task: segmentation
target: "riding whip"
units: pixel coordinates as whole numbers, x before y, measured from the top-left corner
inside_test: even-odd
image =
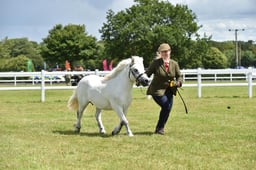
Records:
[[[183,103],[186,113],[187,115],[188,113],[187,107],[185,102],[178,89],[177,90],[177,91]]]
[[[174,95],[176,96],[176,93],[177,91],[183,103],[186,113],[187,114],[188,114],[188,110],[185,102],[178,89],[176,85],[176,82],[175,81],[171,81],[170,83],[170,87],[176,88],[175,89]]]

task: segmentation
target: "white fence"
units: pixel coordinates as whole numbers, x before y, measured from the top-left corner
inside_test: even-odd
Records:
[[[53,90],[74,89],[76,86],[54,86],[53,83],[56,82],[64,82],[64,76],[68,74],[75,75],[81,75],[87,76],[85,75],[95,74],[101,76],[107,75],[108,71],[103,71],[95,70],[97,71],[74,72],[47,72],[43,70],[40,72],[0,72],[0,90],[41,90],[41,101],[44,102],[45,100],[45,90]],[[183,77],[184,82],[184,87],[198,87],[198,98],[202,97],[202,87],[217,86],[248,86],[248,97],[251,98],[253,97],[252,89],[253,85],[256,85],[253,81],[256,77],[256,69],[248,68],[250,69],[217,69],[205,70],[198,68],[200,69],[186,70],[181,70]],[[26,83],[26,87],[17,87],[17,83],[21,82]],[[35,86],[37,82],[41,83],[41,86]],[[8,83],[7,87],[1,85],[1,84]],[[49,83],[51,85],[46,87],[45,83]],[[3,78],[7,78],[10,80],[3,80]],[[239,83],[235,82],[235,80],[239,80]],[[33,86],[27,86],[27,84],[31,84]],[[10,83],[13,84],[13,86],[10,86]],[[186,81],[190,82],[186,84]]]

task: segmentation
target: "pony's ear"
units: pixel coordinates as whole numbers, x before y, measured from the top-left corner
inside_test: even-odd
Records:
[[[131,65],[135,64],[134,63],[134,57],[131,57]]]

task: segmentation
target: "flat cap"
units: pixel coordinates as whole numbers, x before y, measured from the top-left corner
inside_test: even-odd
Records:
[[[158,50],[159,52],[163,51],[167,51],[171,49],[172,48],[168,45],[170,44],[165,43],[163,43],[159,46]]]

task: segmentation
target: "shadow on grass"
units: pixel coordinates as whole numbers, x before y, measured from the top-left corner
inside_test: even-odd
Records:
[[[94,137],[99,137],[106,138],[113,137],[113,135],[111,134],[102,134],[94,132],[80,132],[80,133],[70,130],[53,130],[52,132],[56,134],[65,135],[77,135],[81,136]],[[134,135],[143,136],[150,136],[154,134],[153,132],[146,131],[144,132],[134,132]],[[119,135],[127,135],[125,134],[116,134]]]
[[[134,135],[149,136],[150,136],[154,134],[153,132],[149,131],[145,131],[143,132],[134,132]]]
[[[103,137],[105,138],[113,136],[110,134],[102,134],[94,132],[81,132],[79,133],[72,130],[55,130],[51,132],[56,133],[62,135],[77,135],[81,136],[96,137]]]
[[[232,95],[234,96],[231,95],[229,96],[206,96],[201,98],[221,98],[225,99],[226,97],[226,99],[235,98],[248,98],[248,96],[240,96]]]

